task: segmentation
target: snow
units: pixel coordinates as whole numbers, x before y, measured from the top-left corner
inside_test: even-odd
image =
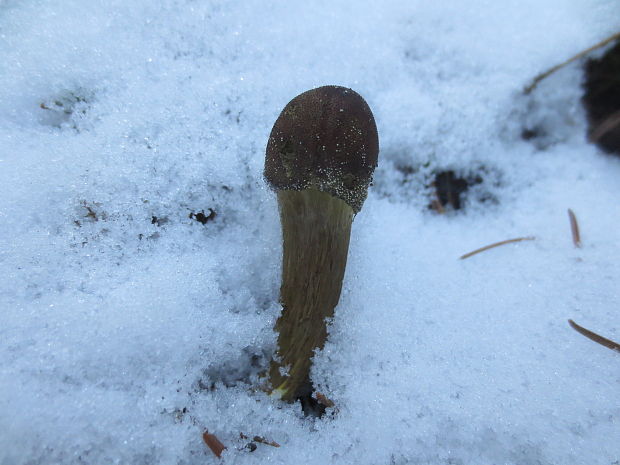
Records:
[[[159,2],[0,0],[0,421],[0,463],[263,464],[614,464],[620,459],[619,355],[586,339],[567,326],[568,317],[609,338],[620,341],[618,310],[620,159],[605,155],[586,141],[586,123],[580,103],[582,73],[579,61],[547,79],[528,97],[521,92],[535,75],[618,30],[619,4],[611,0],[380,2],[249,0],[245,2],[173,0]],[[337,404],[322,419],[304,417],[299,404],[281,404],[260,391],[257,377],[275,350],[281,247],[277,201],[262,179],[264,148],[273,123],[286,102],[302,91],[324,84],[345,85],[364,95],[375,115],[380,135],[380,161],[369,197],[354,223],[343,291],[326,347],[314,357],[313,378],[317,388]],[[432,176],[441,169],[484,178],[468,191],[464,208],[441,215],[429,209]],[[460,255],[493,242],[532,234],[537,240],[502,246],[462,261]],[[200,437],[206,428],[228,446],[220,461],[206,447]],[[566,209],[574,209],[582,229],[583,248],[573,248]],[[279,442],[280,449],[261,444],[251,453],[240,433]],[[213,211],[217,215],[203,225],[192,216]],[[522,130],[538,130],[539,136],[526,142]]]

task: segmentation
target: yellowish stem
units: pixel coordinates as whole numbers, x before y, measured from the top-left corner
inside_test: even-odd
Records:
[[[311,388],[309,377],[311,362],[315,349],[323,348],[327,335],[326,319],[332,317],[340,296],[347,258],[351,226],[354,215],[353,209],[345,202],[327,193],[314,189],[277,191],[283,237],[282,282],[280,296],[283,311],[275,326],[278,335],[278,352],[269,369],[269,379],[273,389],[272,394],[287,401],[293,401],[298,397],[309,392]]]

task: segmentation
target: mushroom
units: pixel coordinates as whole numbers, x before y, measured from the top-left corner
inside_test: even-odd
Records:
[[[309,374],[314,350],[323,348],[327,336],[326,319],[331,318],[339,301],[347,259],[351,227],[354,216],[362,207],[377,161],[379,147],[377,130],[372,112],[362,97],[351,89],[335,86],[324,86],[300,94],[286,105],[274,125],[267,144],[264,175],[267,182],[277,193],[283,240],[282,280],[280,291],[280,300],[283,310],[275,325],[278,336],[278,349],[269,369],[269,379],[273,395],[289,402],[313,392]]]

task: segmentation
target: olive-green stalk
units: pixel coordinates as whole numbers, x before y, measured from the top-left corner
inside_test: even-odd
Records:
[[[346,264],[353,215],[361,210],[376,165],[379,147],[376,126],[372,112],[362,97],[350,89],[336,86],[325,86],[302,93],[288,103],[273,126],[266,149],[264,174],[268,185],[277,192],[283,239],[282,279],[280,297],[283,309],[275,328],[278,333],[278,349],[270,366],[269,379],[273,394],[287,401],[293,401],[311,394],[310,367],[315,350],[323,348],[327,337],[326,319],[333,317],[340,295]]]
[[[314,350],[323,348],[327,335],[325,319],[332,318],[339,300],[346,266],[351,226],[354,214],[353,210],[346,202],[327,193],[312,188],[300,191],[288,190],[277,192],[282,227],[283,243],[282,281],[280,295],[283,311],[276,324],[278,335],[278,360],[271,363],[269,375],[274,395],[290,402],[305,393],[310,387],[308,375]]]

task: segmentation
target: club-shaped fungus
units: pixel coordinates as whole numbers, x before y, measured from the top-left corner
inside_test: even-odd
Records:
[[[287,104],[275,123],[267,145],[264,175],[270,187],[276,191],[282,228],[283,246],[282,276],[280,299],[283,309],[275,328],[278,334],[278,349],[269,369],[269,379],[274,395],[286,401],[293,401],[312,392],[309,374],[314,351],[323,347],[327,336],[326,319],[331,318],[339,301],[347,259],[352,220],[362,207],[377,161],[379,147],[377,130],[371,110],[362,97],[351,89],[335,86],[325,86],[302,93]]]

